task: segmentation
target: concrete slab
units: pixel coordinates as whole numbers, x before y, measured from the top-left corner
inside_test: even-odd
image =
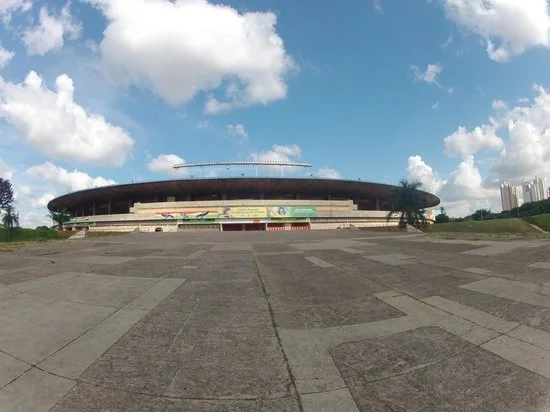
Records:
[[[92,305],[115,307],[121,307],[139,296],[155,284],[156,279],[135,278],[111,276],[83,273],[85,274],[73,273],[70,275],[76,275],[57,282],[38,286],[32,289],[27,289],[27,293],[60,301],[67,301]]]
[[[487,269],[481,268],[465,268],[467,269],[462,269],[466,272],[481,275],[488,275],[492,273],[492,271]]]
[[[226,242],[222,243],[219,243],[215,245],[210,249],[212,252],[221,251],[252,251],[252,244],[250,243],[236,242]]]
[[[550,262],[535,262],[537,263],[530,264],[529,267],[533,268],[544,269],[550,269]]]
[[[505,298],[511,299],[517,301],[545,307],[550,307],[550,287],[540,285],[530,284],[498,278],[490,278],[460,286],[467,289]]]
[[[513,330],[507,333],[508,336],[515,338],[524,342],[526,342],[543,349],[550,350],[550,333],[545,332],[525,325],[521,325]]]
[[[205,249],[201,250],[199,250],[192,253],[186,256],[186,259],[191,260],[193,260],[201,256],[208,251]]]
[[[341,345],[333,351],[333,356],[352,395],[361,410],[543,410],[548,406],[549,380],[515,365],[438,328],[421,328],[399,334]]]
[[[72,272],[65,272],[37,279],[14,284],[9,287],[18,291],[23,291],[32,290],[37,288],[43,286],[59,283],[63,282],[74,277],[80,276],[82,273]]]
[[[483,348],[524,368],[550,379],[550,351],[546,350],[508,336],[500,336],[482,345]]]
[[[0,286],[0,299],[2,299],[7,298],[16,294],[20,293],[20,292],[12,288],[8,288],[6,287]]]
[[[57,375],[73,378],[77,378],[98,358],[107,350],[137,322],[148,312],[144,310],[128,309],[121,309],[102,322],[79,337],[43,361],[38,365],[40,368]]]
[[[347,388],[341,388],[343,389],[338,389],[328,392],[324,392],[301,395],[301,398],[304,412],[331,412],[335,411],[348,412],[358,412],[359,410]]]
[[[100,256],[85,256],[79,257],[75,259],[77,262],[84,263],[104,265],[116,265],[128,262],[136,259],[135,257],[113,256],[104,256],[98,255]]]
[[[152,309],[167,297],[186,280],[180,279],[162,279],[140,296],[128,303],[125,307],[129,309]]]
[[[34,412],[47,411],[74,386],[77,382],[44,372],[36,368],[33,368],[19,378],[0,390],[0,410],[7,412],[16,411],[32,411]]]
[[[486,328],[494,330],[500,333],[506,333],[520,325],[515,322],[510,322],[494,316],[487,313],[447,299],[437,296],[427,298],[421,300],[422,301],[440,309],[468,320]]]
[[[323,260],[314,256],[306,256],[305,259],[317,266],[322,268],[326,268],[333,267],[335,266],[331,263]]]
[[[366,259],[385,264],[393,266],[398,266],[407,265],[415,262],[411,261],[412,256],[401,254],[389,254],[387,255],[376,255],[364,256]]]
[[[68,302],[60,302],[32,295],[20,294],[0,301],[0,350],[12,355],[29,363],[36,364],[105,319],[114,312],[113,308],[79,304]]]
[[[0,401],[0,410],[50,408],[55,411],[137,410],[141,411],[224,410],[298,411],[307,410],[544,410],[550,398],[550,380],[546,375],[546,354],[550,352],[550,310],[546,291],[550,284],[546,269],[528,266],[547,261],[548,241],[472,241],[441,239],[433,236],[369,233],[360,238],[358,231],[313,231],[309,232],[243,233],[174,233],[121,235],[114,241],[82,241],[35,245],[10,252],[0,271]],[[97,259],[111,259],[109,264],[97,263]],[[91,264],[78,261],[89,256]],[[35,363],[43,370],[28,369]]]
[[[0,389],[9,383],[17,378],[25,372],[31,368],[32,366],[4,353],[0,352]]]

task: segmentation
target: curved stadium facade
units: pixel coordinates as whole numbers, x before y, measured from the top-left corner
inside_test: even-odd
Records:
[[[391,209],[390,197],[396,186],[367,182],[329,179],[263,178],[213,178],[209,179],[186,179],[117,185],[78,191],[53,199],[48,205],[49,209],[55,211],[66,208],[73,218],[64,225],[69,229],[88,229],[94,231],[153,231],[214,230],[218,231],[249,230],[293,230],[330,229],[353,226],[359,227],[396,225],[398,220],[392,219],[388,224],[386,217]],[[436,206],[440,203],[439,197],[426,192],[420,192],[425,208]]]

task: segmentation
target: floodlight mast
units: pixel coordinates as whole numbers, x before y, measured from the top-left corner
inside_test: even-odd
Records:
[[[292,167],[311,168],[313,164],[304,162],[275,161],[217,161],[215,162],[206,162],[184,163],[177,164],[173,166],[174,169],[187,168],[194,168],[198,167],[202,168],[204,178],[204,167],[229,166],[255,166],[256,176],[258,176],[258,166],[280,166],[282,175],[284,176],[284,167]]]

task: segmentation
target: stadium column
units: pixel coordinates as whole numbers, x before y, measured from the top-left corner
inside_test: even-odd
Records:
[[[109,200],[108,203],[108,215],[112,214],[111,213],[111,200]]]
[[[380,203],[378,198],[376,198],[376,209],[377,211],[380,210]]]
[[[265,194],[264,196],[264,192],[260,192],[260,200],[264,200]]]
[[[92,207],[92,215],[95,216],[96,214],[96,206],[95,202],[93,202]]]
[[[224,191],[221,195],[221,200],[227,200],[227,193],[225,192]]]

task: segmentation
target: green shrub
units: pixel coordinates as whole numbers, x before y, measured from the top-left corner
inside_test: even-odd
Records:
[[[59,239],[65,238],[67,237],[54,230],[47,228],[28,229],[24,228],[16,227],[11,229],[10,236],[10,242],[35,241],[41,241]],[[8,242],[7,232],[4,228],[0,228],[0,242]]]
[[[543,214],[534,216],[526,217],[525,218],[526,221],[537,226],[546,231],[550,231],[550,213],[546,214]]]

